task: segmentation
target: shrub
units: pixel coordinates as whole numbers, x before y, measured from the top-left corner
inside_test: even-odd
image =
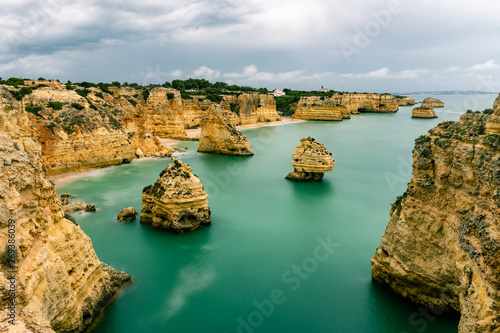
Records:
[[[209,94],[205,97],[209,100],[215,103],[219,103],[221,102],[223,98],[219,95],[211,94]]]
[[[19,85],[24,85],[24,79],[16,78],[12,77],[8,79],[3,84],[10,85],[17,87]]]
[[[136,101],[132,99],[128,99],[128,102],[135,107],[137,104],[137,102]]]
[[[97,108],[94,104],[90,103],[89,104],[89,108],[92,109],[97,110]]]
[[[39,117],[40,116],[39,111],[43,110],[41,106],[32,106],[30,107],[26,107],[26,111],[30,113],[34,114]]]
[[[142,96],[145,101],[147,100],[150,94],[149,90],[148,89],[144,89],[142,93]]]
[[[2,266],[9,267],[14,267],[15,264],[18,258],[18,255],[17,248],[11,249],[7,243],[5,246],[5,250],[0,257],[0,263]]]
[[[90,93],[90,90],[85,88],[86,89],[76,89],[75,91],[81,96],[85,98],[87,97],[88,93]]]
[[[494,110],[492,109],[485,109],[484,111],[483,109],[483,114],[493,114],[494,112]]]
[[[22,87],[19,91],[15,91],[11,92],[12,96],[17,100],[19,101],[22,100],[25,95],[28,95],[32,93],[32,88],[26,87]]]
[[[95,96],[102,99],[104,98],[102,92],[99,92],[95,93]]]
[[[174,99],[175,95],[174,93],[167,93],[167,98],[170,99]]]
[[[61,102],[57,102],[51,101],[47,103],[47,107],[52,108],[54,110],[62,110],[62,108],[63,106]]]
[[[72,107],[78,110],[81,110],[85,108],[85,107],[77,103],[72,103],[71,106]]]

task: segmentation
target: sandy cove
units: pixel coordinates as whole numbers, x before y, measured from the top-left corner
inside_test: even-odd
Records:
[[[54,182],[55,186],[66,183],[80,177],[91,174],[97,174],[101,169],[93,169],[89,170],[72,172],[50,176],[49,179]],[[303,122],[307,120],[292,119],[291,117],[283,117],[281,121],[270,122],[251,124],[244,125],[240,125],[236,126],[237,130],[243,130],[262,127],[271,126],[277,126],[293,123]],[[184,141],[181,140],[159,138],[163,145],[170,146],[174,146]],[[188,138],[195,138],[200,136],[201,132],[201,128],[196,129],[187,129],[186,132]],[[148,158],[143,158],[139,160],[142,160],[155,158],[159,157],[152,157]],[[139,159],[135,159],[132,163],[137,160]]]
[[[282,125],[290,123],[304,122],[306,120],[295,119],[288,117],[282,117],[282,121],[268,122],[252,124],[242,125],[235,126],[238,131],[255,128],[270,126],[275,126]],[[196,129],[186,129],[186,134],[188,138],[199,138],[201,134],[201,127]],[[160,141],[165,145],[170,146],[178,144],[183,140],[170,139],[160,138]]]

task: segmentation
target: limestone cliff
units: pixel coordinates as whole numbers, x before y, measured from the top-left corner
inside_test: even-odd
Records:
[[[434,108],[439,107],[444,107],[444,102],[441,101],[441,100],[429,97],[428,97],[424,99],[421,105],[423,107],[430,107]]]
[[[350,114],[356,114],[362,112],[396,112],[398,109],[398,103],[393,95],[384,94],[352,93],[336,93],[329,97],[309,96],[305,97],[301,97],[294,107],[294,113],[293,117],[297,119],[314,120],[340,120],[350,118]]]
[[[406,191],[391,207],[391,218],[372,262],[372,276],[376,282],[386,286],[414,302],[428,307],[462,315],[458,332],[500,332],[500,215],[500,137],[498,132],[489,134],[485,131],[500,114],[500,95],[495,102],[494,114],[465,113],[457,122],[445,121],[416,140],[413,158],[413,176]]]
[[[79,227],[65,218],[53,185],[47,178],[47,170],[43,161],[40,147],[30,134],[33,126],[24,110],[4,87],[0,87],[0,240],[2,257],[10,254],[12,260],[2,261],[0,271],[0,327],[2,331],[31,332],[83,332],[92,324],[102,309],[113,297],[118,287],[130,277],[101,263],[93,250],[91,241]],[[8,320],[14,320],[14,326]]]
[[[293,118],[297,119],[314,120],[330,120],[339,121],[345,118],[350,118],[350,114],[345,106],[339,104],[338,98],[329,98],[314,96],[310,97],[301,97],[296,106]]]
[[[226,95],[220,105],[227,111],[233,114],[230,118],[232,125],[239,125],[252,124],[260,122],[280,121],[281,119],[277,112],[274,97],[270,95],[245,93],[238,96],[232,95]]]
[[[412,110],[412,118],[437,118],[437,116],[434,109],[432,107],[420,106],[422,107],[417,107]]]
[[[326,149],[324,145],[309,136],[300,140],[301,144],[297,146],[292,154],[293,159],[292,164],[294,171],[289,173],[285,178],[297,181],[317,181],[322,179],[325,172],[329,172],[332,171],[335,164],[332,153]]]
[[[340,104],[346,106],[349,112],[353,113],[353,112],[396,112],[398,109],[398,103],[393,95],[385,94],[363,93],[347,93],[339,96]]]
[[[205,152],[232,155],[239,155],[243,156],[254,155],[249,141],[244,135],[237,131],[223,111],[219,106],[211,106],[202,123],[202,128],[199,143],[198,152]]]
[[[129,104],[129,109],[135,109],[128,100],[122,96],[116,99],[109,94],[105,94],[102,98],[96,96],[97,90],[91,91],[85,98],[74,90],[56,88],[39,88],[23,98],[22,105],[29,113],[30,118],[34,125],[33,135],[42,147],[43,157],[50,174],[56,174],[93,168],[109,166],[131,161],[135,157],[138,147],[143,152],[143,156],[170,156],[171,149],[165,147],[151,135],[142,136],[137,133],[137,128],[132,129],[125,127],[126,122],[122,123],[124,117],[122,112],[117,109],[126,111],[125,103]],[[115,103],[114,109],[110,103]]]
[[[176,232],[191,231],[211,223],[210,216],[211,212],[208,206],[207,195],[199,178],[192,173],[192,168],[183,162],[179,160],[174,159],[161,173],[155,184],[143,188],[142,207],[140,223],[150,224],[154,227],[161,227]]]
[[[398,104],[398,106],[412,106],[416,104],[416,103],[415,99],[408,97],[399,96],[395,96]]]

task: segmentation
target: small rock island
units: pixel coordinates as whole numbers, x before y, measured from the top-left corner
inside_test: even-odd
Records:
[[[296,181],[318,181],[322,179],[325,172],[329,172],[332,171],[335,164],[332,153],[326,149],[324,145],[313,138],[309,137],[300,140],[301,144],[296,147],[292,155],[293,160],[292,163],[294,171],[289,173],[285,178]]]
[[[143,189],[142,202],[142,210],[140,218],[140,222],[146,224],[150,224],[154,227],[160,227],[178,233],[195,230],[205,225],[211,224],[210,211],[207,200],[207,195],[199,178],[192,173],[192,168],[188,165],[180,160],[174,159],[161,173],[157,181],[152,185],[147,186]]]
[[[423,107],[429,107],[433,108],[438,107],[444,107],[444,102],[438,99],[430,97],[428,97],[424,99],[421,105]]]
[[[412,118],[437,118],[437,116],[434,109],[432,107],[428,106],[419,106],[421,107],[417,107],[412,110]]]

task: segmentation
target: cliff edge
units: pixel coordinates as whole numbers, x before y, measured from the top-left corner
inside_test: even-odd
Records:
[[[43,161],[40,147],[29,133],[33,126],[21,104],[12,98],[11,94],[4,88],[0,87],[0,240],[1,247],[0,292],[0,330],[23,332],[83,332],[90,327],[101,311],[112,299],[118,288],[131,278],[126,274],[115,270],[99,261],[93,249],[91,241],[78,226],[66,219],[53,185],[48,179],[47,170]]]
[[[372,276],[375,282],[386,286],[414,302],[444,312],[460,314],[459,332],[500,332],[500,224],[498,220],[500,212],[500,136],[494,125],[500,114],[500,95],[495,102],[493,114],[466,113],[457,121],[445,121],[416,140],[413,158],[413,176],[405,193],[391,205],[391,217],[376,253],[372,260]]]

